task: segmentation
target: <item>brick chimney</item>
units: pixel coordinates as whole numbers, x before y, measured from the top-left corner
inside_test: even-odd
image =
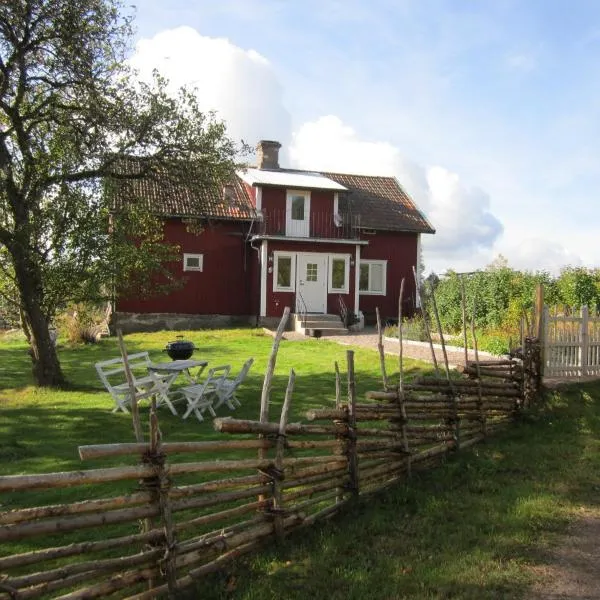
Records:
[[[276,141],[262,140],[257,143],[257,153],[258,169],[279,169],[279,158],[278,154],[282,144]]]

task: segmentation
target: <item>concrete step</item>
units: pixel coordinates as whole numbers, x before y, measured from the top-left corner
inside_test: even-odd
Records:
[[[318,328],[323,329],[345,329],[343,324],[339,318],[337,322],[330,321],[326,321],[314,319],[309,319],[300,323],[305,329],[310,328],[314,329]]]

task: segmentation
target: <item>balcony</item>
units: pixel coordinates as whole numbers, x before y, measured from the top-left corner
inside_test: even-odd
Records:
[[[284,209],[263,209],[261,213],[262,217],[258,223],[257,236],[323,239],[343,239],[354,240],[359,239],[360,215],[334,215],[328,212],[311,212],[309,219],[293,219],[292,214]]]

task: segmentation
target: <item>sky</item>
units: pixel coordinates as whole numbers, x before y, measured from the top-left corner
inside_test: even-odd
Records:
[[[229,135],[253,146],[262,138],[281,141],[280,164],[285,167],[395,176],[436,228],[436,235],[423,235],[423,257],[426,272],[469,271],[485,267],[502,254],[513,268],[556,273],[564,266],[600,267],[600,245],[598,241],[600,174],[600,2],[594,0],[163,0],[138,0],[135,12],[136,33],[130,61],[144,79],[157,68],[174,86],[196,86],[201,108],[214,111],[227,122]]]

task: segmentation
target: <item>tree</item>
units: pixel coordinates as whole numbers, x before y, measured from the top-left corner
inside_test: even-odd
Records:
[[[0,3],[0,250],[2,254],[0,294],[17,305],[30,340],[35,379],[39,385],[58,385],[65,382],[48,327],[56,311],[67,301],[104,297],[117,273],[121,282],[129,282],[136,273],[135,284],[141,290],[150,273],[160,268],[170,249],[162,246],[160,224],[133,204],[120,208],[119,218],[112,220],[109,230],[110,194],[103,193],[106,183],[116,178],[167,177],[177,180],[185,169],[185,180],[197,183],[199,189],[224,183],[235,170],[236,147],[226,134],[224,124],[199,110],[193,94],[183,90],[176,99],[166,93],[166,82],[157,75],[151,84],[136,83],[125,61],[131,36],[131,18],[122,14],[120,0],[14,0]],[[136,156],[137,169],[125,172],[119,167],[125,157]]]

